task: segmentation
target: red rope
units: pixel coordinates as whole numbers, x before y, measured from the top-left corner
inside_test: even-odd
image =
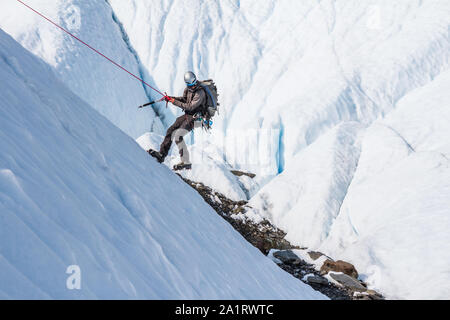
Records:
[[[166,95],[161,92],[153,87],[142,79],[132,73],[123,67],[94,48],[59,25],[48,18],[25,3],[20,0],[16,0],[19,2],[23,5],[37,14],[69,35],[89,48],[106,59],[113,64],[129,74],[141,82],[149,87],[156,92],[165,97]]]

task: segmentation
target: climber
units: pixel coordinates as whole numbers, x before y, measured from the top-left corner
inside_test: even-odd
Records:
[[[163,99],[182,109],[185,113],[185,114],[177,118],[174,124],[168,129],[165,137],[160,147],[160,151],[148,150],[148,153],[162,163],[168,154],[173,141],[174,139],[178,148],[181,160],[181,163],[175,165],[173,169],[176,171],[185,169],[189,170],[193,167],[190,162],[189,153],[183,137],[193,130],[201,122],[197,121],[200,117],[207,102],[206,94],[204,89],[198,82],[196,75],[190,71],[185,74],[184,79],[187,86],[182,97],[171,97],[167,96]]]

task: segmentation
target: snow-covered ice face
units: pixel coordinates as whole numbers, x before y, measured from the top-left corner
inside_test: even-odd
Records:
[[[75,32],[81,29],[81,11],[79,7],[72,3],[68,3],[66,8],[61,8],[62,15],[61,19],[67,30],[71,32]]]

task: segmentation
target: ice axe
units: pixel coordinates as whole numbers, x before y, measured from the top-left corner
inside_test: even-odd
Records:
[[[166,109],[168,106],[167,93],[164,94],[166,95],[162,98],[158,100],[155,100],[146,104],[139,106],[138,109],[144,108],[151,105],[156,104],[156,103],[166,101]]]

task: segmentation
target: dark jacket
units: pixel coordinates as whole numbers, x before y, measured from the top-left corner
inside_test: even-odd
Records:
[[[204,90],[197,85],[193,87],[187,87],[184,91],[183,97],[175,97],[174,105],[179,107],[184,110],[186,114],[190,115],[194,115],[202,111],[202,107],[206,102],[206,95]]]

